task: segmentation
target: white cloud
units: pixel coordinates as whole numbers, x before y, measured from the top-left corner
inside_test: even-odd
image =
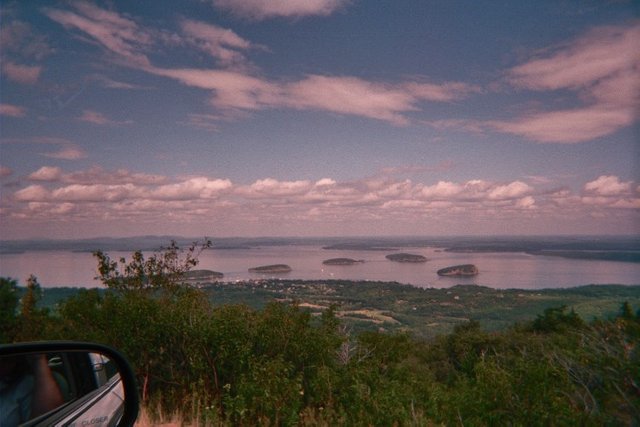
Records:
[[[56,146],[56,151],[39,153],[38,154],[45,157],[66,160],[76,160],[88,157],[86,151],[69,140],[64,138],[45,136],[35,136],[37,137],[5,139],[4,141],[19,144],[37,144],[47,146]]]
[[[519,198],[533,191],[533,188],[526,184],[520,181],[516,181],[506,185],[501,185],[497,186],[491,190],[488,194],[488,198],[495,200],[514,199]]]
[[[106,118],[103,114],[95,111],[89,110],[84,110],[82,115],[77,119],[79,120],[95,124],[102,125],[109,124],[110,120]]]
[[[219,179],[211,180],[205,177],[196,177],[174,184],[169,184],[163,185],[150,192],[150,198],[156,199],[183,200],[205,198],[212,198],[217,196],[232,187],[231,181],[226,179],[224,180]]]
[[[212,57],[218,60],[220,64],[226,66],[245,63],[246,59],[244,54],[240,51],[252,48],[252,44],[238,35],[230,29],[226,29],[215,25],[191,20],[182,20],[181,27],[183,32],[198,49],[207,53]]]
[[[640,209],[640,194],[636,191],[634,195],[635,183],[631,181],[625,182],[620,181],[619,177],[611,175],[602,175],[595,180],[589,182],[584,185],[584,194],[580,200],[586,205],[612,209]]]
[[[72,2],[75,12],[51,8],[45,10],[45,14],[51,19],[59,23],[68,29],[80,30],[90,36],[109,51],[128,60],[133,64],[140,66],[148,66],[148,59],[143,52],[144,48],[152,44],[152,36],[133,21],[118,14],[98,7],[90,3],[82,2]]]
[[[408,112],[420,111],[422,102],[447,102],[462,99],[480,91],[476,86],[460,82],[426,83],[419,78],[392,83],[371,81],[353,76],[331,76],[312,74],[298,80],[272,81],[261,76],[249,66],[243,53],[255,46],[232,31],[211,24],[185,19],[181,21],[182,34],[168,37],[143,28],[127,17],[85,3],[74,3],[75,12],[47,8],[47,15],[67,28],[80,31],[92,38],[121,62],[131,67],[156,75],[174,79],[185,85],[211,91],[211,104],[217,111],[213,114],[191,114],[187,124],[209,130],[216,130],[216,118],[223,120],[239,116],[237,112],[277,108],[324,111],[344,115],[352,115],[385,121],[397,125],[409,124]],[[193,46],[217,59],[222,68],[215,69],[193,68],[164,68],[152,65],[146,54],[152,43],[169,40],[180,45]],[[290,12],[293,17],[311,11],[333,10],[343,2],[314,0],[298,2],[277,0],[265,2],[229,2],[227,6],[237,8],[241,4],[254,11],[270,9]],[[98,113],[87,110],[81,119],[103,125],[107,119]]]
[[[391,200],[383,203],[381,207],[383,209],[404,209],[409,208],[413,209],[426,207],[428,205],[424,201],[416,200],[410,200],[402,199],[400,200]]]
[[[40,34],[29,24],[23,21],[6,16],[10,13],[5,10],[3,12],[3,23],[0,27],[0,51],[4,54],[8,53],[12,55],[31,60],[40,61],[52,53],[53,49],[50,47],[46,37]]]
[[[84,158],[88,156],[86,152],[82,149],[78,147],[68,145],[60,148],[57,152],[40,153],[46,157],[65,160],[78,160]]]
[[[106,170],[99,166],[95,166],[85,171],[80,171],[64,174],[61,180],[66,183],[81,184],[103,183],[104,184],[122,184],[149,185],[160,185],[166,183],[169,178],[159,175],[131,172],[125,169],[111,170]]]
[[[632,70],[638,66],[637,43],[640,38],[640,25],[635,24],[631,26],[613,26],[596,28],[576,40],[561,45],[550,52],[545,51],[537,57],[508,71],[508,79],[516,85],[536,90],[553,90],[565,88],[579,89],[599,84],[604,81],[617,77],[618,73]]]
[[[573,90],[584,100],[586,105],[570,109],[551,111],[533,111],[513,120],[490,121],[485,124],[498,131],[522,136],[535,141],[561,143],[573,143],[587,141],[610,134],[630,125],[638,119],[637,111],[640,106],[640,57],[637,53],[637,42],[640,38],[640,24],[602,27],[591,31],[579,38],[542,53],[529,61],[508,71],[507,80],[517,87],[539,91]]]
[[[551,192],[537,186],[545,183],[530,184],[519,180],[496,182],[478,179],[461,182],[441,181],[432,183],[377,177],[345,182],[326,177],[315,181],[301,180],[282,181],[272,178],[265,178],[246,185],[234,184],[230,180],[203,176],[180,178],[173,178],[127,171],[108,171],[98,168],[68,173],[48,165],[32,173],[28,178],[41,181],[17,190],[4,198],[3,215],[23,221],[30,220],[83,222],[111,220],[123,224],[201,222],[208,224],[213,217],[241,231],[254,224],[259,225],[296,224],[296,230],[347,225],[369,230],[398,225],[404,230],[413,229],[424,221],[429,224],[480,224],[484,221],[509,224],[524,219],[542,221],[565,221],[569,218],[598,216],[604,218],[614,215],[629,218],[640,208],[640,199],[635,182],[624,182],[612,175],[604,175],[583,185],[583,194],[576,194],[566,188]]]
[[[316,16],[326,16],[331,14],[342,7],[347,4],[351,0],[213,0],[213,4],[218,8],[230,11],[235,14],[242,17],[259,20],[275,17],[293,17]]]
[[[38,80],[43,67],[40,66],[32,66],[17,64],[10,61],[3,61],[2,70],[8,79],[18,83],[27,84],[35,84]]]
[[[45,189],[42,185],[31,185],[19,190],[14,193],[14,198],[19,201],[44,201],[49,199],[49,191]]]
[[[426,100],[437,101],[456,99],[464,96],[473,91],[472,87],[465,84],[443,83],[439,90],[435,90],[436,85],[431,85],[428,91],[416,91],[410,82],[391,84],[372,82],[360,78],[312,75],[296,82],[283,83],[270,81],[240,72],[227,70],[181,69],[148,68],[151,73],[175,79],[186,85],[212,91],[211,105],[223,110],[231,109],[254,110],[285,107],[304,110],[319,110],[340,114],[353,115],[386,121],[398,125],[405,125],[410,122],[405,113],[419,110],[419,103]]]
[[[301,195],[307,192],[313,186],[310,182],[305,180],[295,181],[279,181],[272,178],[267,178],[265,179],[258,180],[249,186],[238,189],[238,193],[250,198],[275,197]]]
[[[89,77],[90,79],[95,81],[99,83],[102,87],[110,89],[131,90],[140,90],[149,89],[150,87],[134,84],[113,79],[104,75],[100,74],[94,74]]]
[[[314,184],[316,187],[330,186],[332,186],[336,185],[336,181],[332,179],[328,178],[324,178],[319,180]]]
[[[8,177],[9,176],[13,174],[13,170],[11,168],[3,166],[0,166],[0,178]]]
[[[212,104],[222,109],[241,109],[254,110],[264,108],[270,105],[276,104],[279,90],[278,86],[270,83],[259,78],[250,76],[239,72],[223,70],[187,69],[165,69],[153,68],[148,70],[155,74],[175,79],[188,86],[212,90]]]
[[[284,102],[292,107],[302,109],[318,109],[343,114],[357,115],[387,121],[400,125],[408,124],[408,120],[402,113],[417,109],[416,104],[417,99],[411,91],[389,85],[374,83],[354,77],[332,77],[316,75],[311,75],[301,81],[289,84],[285,90],[287,96]]]
[[[28,176],[28,179],[36,181],[57,181],[61,180],[62,176],[62,169],[58,167],[43,166],[39,169]]]
[[[82,114],[78,119],[78,120],[98,125],[114,125],[131,124],[133,121],[116,121],[109,118],[103,114],[99,112],[91,110],[84,110]]]
[[[568,110],[534,113],[526,115],[511,121],[487,121],[486,125],[498,131],[523,136],[532,140],[545,143],[577,143],[591,140],[598,137],[605,136],[633,123],[636,118],[633,110],[618,108],[619,109],[596,106]]]
[[[427,199],[433,200],[444,199],[448,199],[456,197],[464,191],[464,187],[461,185],[456,183],[443,181],[439,181],[438,183],[433,185],[422,188],[420,192],[423,197]]]
[[[94,202],[105,202],[120,201],[131,197],[136,194],[136,188],[133,184],[115,185],[109,185],[97,184],[89,185],[74,184],[58,188],[51,192],[51,199],[59,201]]]
[[[446,102],[462,99],[473,93],[480,93],[481,89],[477,86],[459,82],[449,82],[440,84],[413,82],[410,82],[403,84],[403,88],[409,92],[418,99],[429,101]]]
[[[630,193],[634,182],[621,182],[618,176],[607,176],[603,175],[592,181],[585,184],[584,189],[587,193],[599,196],[616,196]]]
[[[526,196],[516,202],[515,206],[519,208],[526,209],[533,209],[535,206],[535,200],[534,198],[530,196]]]
[[[24,107],[21,107],[10,104],[2,103],[0,106],[0,115],[18,118],[26,116],[26,111]]]

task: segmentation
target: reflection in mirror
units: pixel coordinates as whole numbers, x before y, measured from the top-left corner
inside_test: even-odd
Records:
[[[117,366],[105,355],[93,352],[65,351],[67,352],[27,353],[0,357],[0,427],[10,427],[20,425],[76,425],[107,426],[116,425],[124,410],[124,392]]]

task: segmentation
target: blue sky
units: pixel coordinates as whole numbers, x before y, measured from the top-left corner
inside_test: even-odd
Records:
[[[639,119],[640,27],[638,4],[631,1],[522,1],[206,0],[163,1],[3,2],[1,9],[0,68],[0,233],[3,238],[71,238],[165,234],[197,236],[274,236],[518,234],[634,234],[640,231]]]

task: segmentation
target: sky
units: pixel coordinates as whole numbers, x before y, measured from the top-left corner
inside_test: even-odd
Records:
[[[513,1],[481,0],[276,0],[4,1],[0,7],[0,239],[120,237],[146,235],[210,236],[358,236],[640,234],[640,9],[639,2],[594,0]]]

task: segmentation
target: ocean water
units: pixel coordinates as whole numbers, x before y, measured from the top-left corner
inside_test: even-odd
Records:
[[[384,257],[391,251],[347,250],[323,249],[318,245],[272,245],[260,247],[220,250],[207,250],[200,255],[198,269],[207,269],[223,272],[225,281],[232,281],[276,277],[286,279],[335,279],[381,281],[391,281],[423,287],[445,288],[460,284],[474,284],[503,289],[509,288],[534,289],[572,287],[591,284],[616,284],[633,285],[640,284],[640,264],[611,261],[568,259],[559,257],[533,255],[521,252],[477,252],[461,253],[449,252],[433,247],[402,247],[398,251],[424,255],[429,261],[416,264],[391,262]],[[93,278],[97,275],[95,258],[90,253],[61,250],[39,250],[20,253],[10,253],[0,254],[0,276],[15,278],[23,285],[30,274],[34,274],[43,287],[68,286],[91,287],[102,286]],[[438,269],[453,265],[475,263],[481,274],[470,278],[440,277],[435,273]],[[290,273],[275,275],[264,275],[248,272],[249,268],[270,264],[288,264],[293,269]],[[321,264],[324,259],[346,257],[365,261],[351,266],[329,266]],[[129,256],[130,252],[109,251],[112,259]]]

